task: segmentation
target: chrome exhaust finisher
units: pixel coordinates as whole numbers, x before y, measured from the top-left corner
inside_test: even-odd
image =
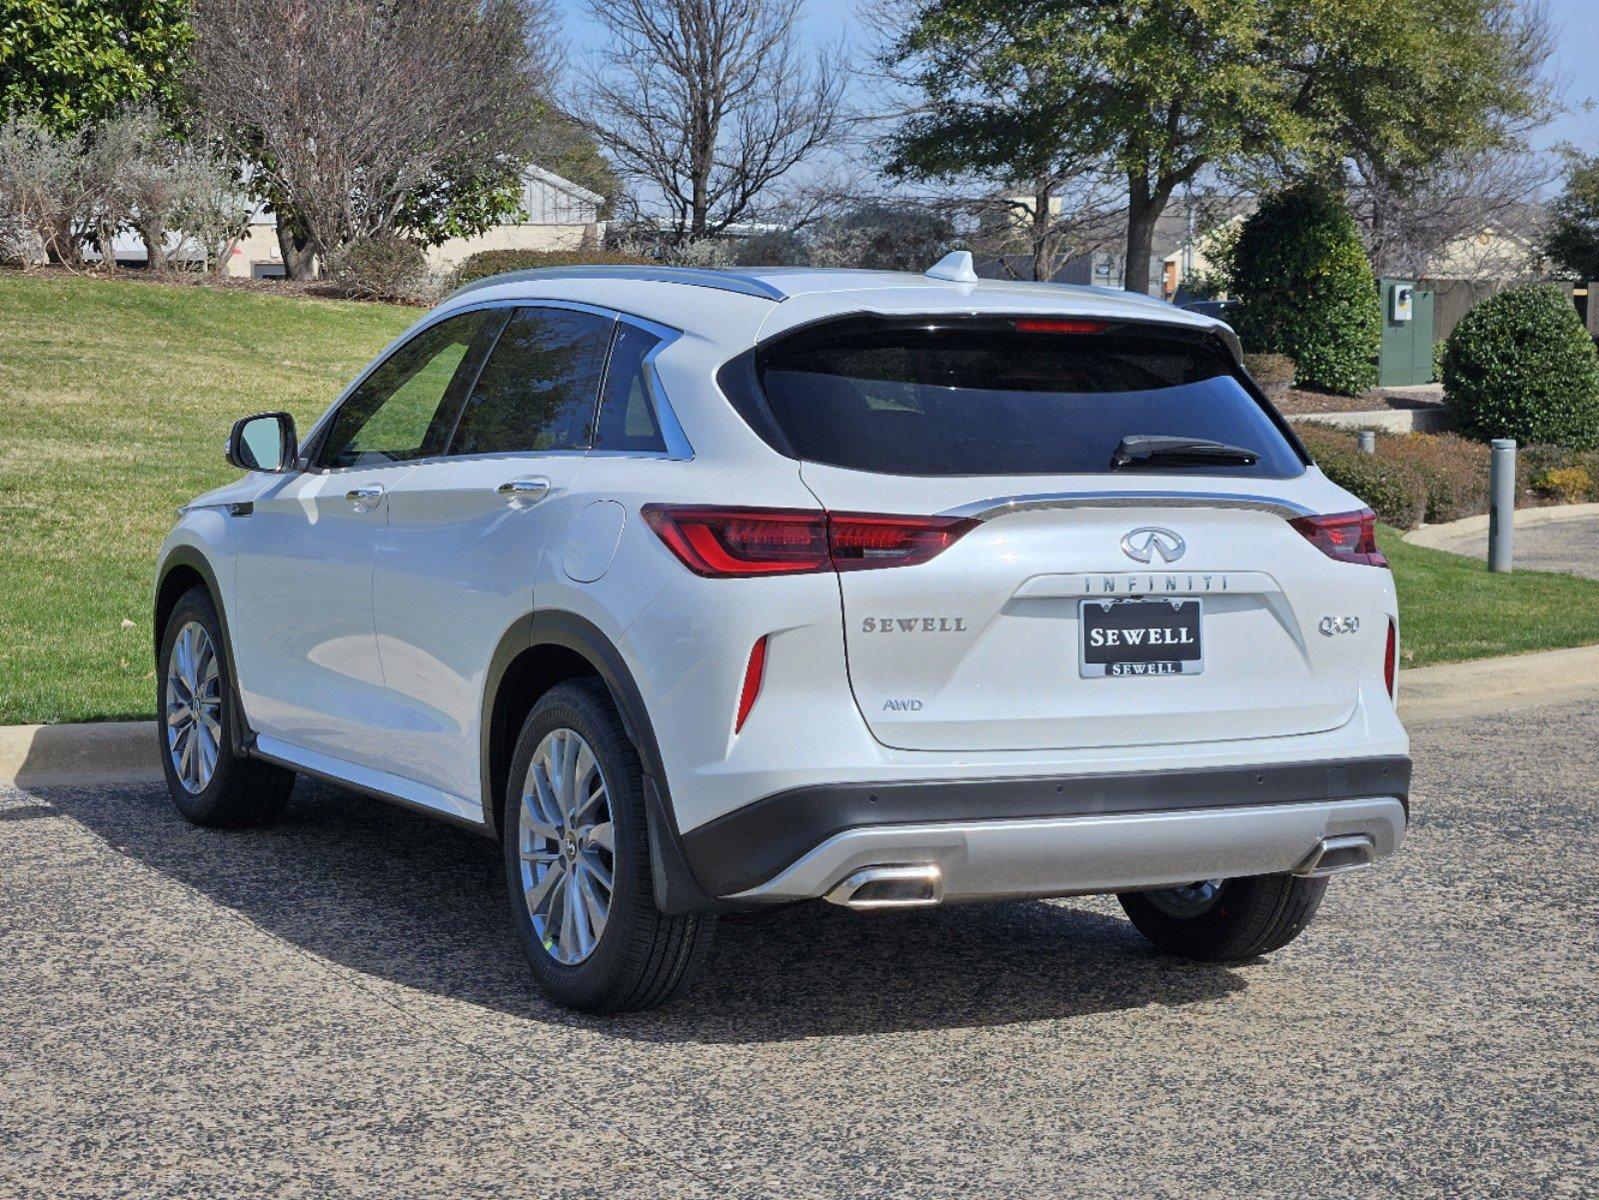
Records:
[[[936,906],[943,898],[943,881],[941,869],[936,863],[869,867],[855,871],[825,894],[825,899],[829,902],[857,910]]]
[[[1295,875],[1313,878],[1326,877],[1362,869],[1372,865],[1376,858],[1374,838],[1368,834],[1353,834],[1326,838],[1319,842],[1309,855],[1292,871]]]

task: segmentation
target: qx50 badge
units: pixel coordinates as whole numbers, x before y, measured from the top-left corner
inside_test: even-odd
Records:
[[[1120,540],[1120,548],[1130,559],[1143,564],[1151,564],[1158,555],[1162,562],[1169,563],[1176,562],[1185,553],[1186,544],[1183,538],[1171,530],[1160,527],[1140,527],[1127,532]]]

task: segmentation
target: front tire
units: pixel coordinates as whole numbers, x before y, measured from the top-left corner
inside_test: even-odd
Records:
[[[644,1010],[669,1000],[690,980],[709,950],[715,916],[666,916],[655,905],[643,794],[642,766],[605,688],[598,680],[582,679],[558,685],[540,699],[525,721],[511,761],[501,825],[509,901],[520,941],[541,987],[556,1002],[581,1010],[611,1012]]]
[[[295,779],[294,772],[236,753],[231,732],[235,727],[235,697],[220,619],[208,591],[196,586],[180,598],[168,618],[161,642],[157,674],[157,705],[161,760],[170,798],[180,813],[192,823],[206,827],[233,828],[271,824],[286,807]]]
[[[1178,887],[1118,895],[1119,902],[1136,928],[1162,951],[1181,957],[1212,962],[1238,962],[1276,951],[1297,937],[1311,921],[1325,892],[1328,880],[1281,873],[1224,880],[1205,880]]]

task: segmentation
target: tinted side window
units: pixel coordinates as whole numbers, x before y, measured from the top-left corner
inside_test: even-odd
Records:
[[[619,324],[607,371],[594,444],[596,449],[632,451],[665,451],[666,447],[658,424],[644,360],[660,343],[660,338],[625,322]]]
[[[464,377],[461,366],[468,359],[475,340],[492,314],[486,309],[443,320],[418,334],[379,365],[339,409],[317,458],[320,466],[341,467],[398,462],[443,453],[452,426]]]
[[[460,455],[585,448],[615,319],[577,311],[528,308],[517,310],[500,335],[469,397],[450,453]]]

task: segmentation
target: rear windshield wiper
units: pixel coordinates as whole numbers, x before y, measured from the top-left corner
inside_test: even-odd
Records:
[[[1226,465],[1253,466],[1259,461],[1258,453],[1249,449],[1206,439],[1176,436],[1136,434],[1124,437],[1113,454],[1110,463],[1112,469],[1145,465],[1182,466]]]

